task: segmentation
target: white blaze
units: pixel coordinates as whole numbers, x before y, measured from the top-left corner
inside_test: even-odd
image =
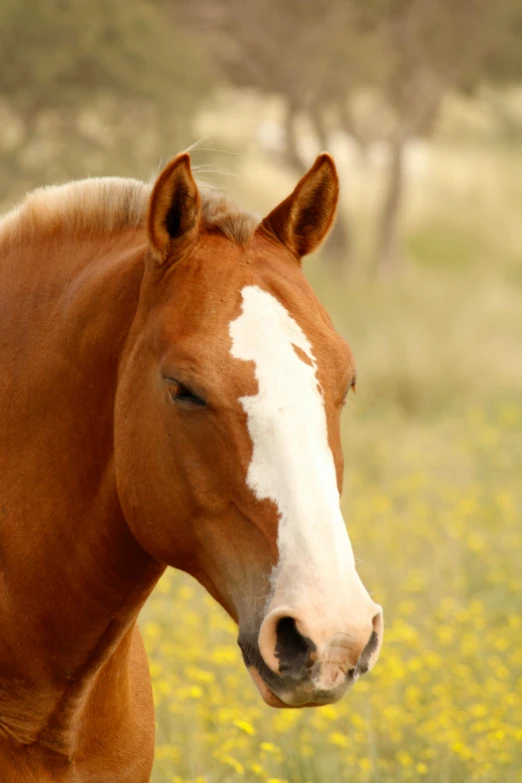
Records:
[[[271,604],[283,602],[294,607],[314,607],[321,612],[325,604],[338,614],[341,605],[346,604],[346,588],[356,584],[365,592],[355,571],[353,554],[340,509],[334,461],[329,445],[324,401],[316,373],[316,362],[310,342],[297,323],[275,297],[256,286],[247,286],[242,290],[243,304],[242,313],[229,324],[233,357],[254,363],[259,393],[239,399],[247,415],[248,429],[253,445],[253,453],[247,476],[247,484],[259,500],[270,499],[279,511],[278,541],[279,562],[272,576],[273,594]],[[308,360],[301,358],[295,348],[303,352]]]

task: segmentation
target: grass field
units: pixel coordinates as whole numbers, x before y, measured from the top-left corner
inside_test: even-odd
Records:
[[[406,271],[397,281],[371,284],[360,277],[342,288],[331,283],[318,258],[307,263],[307,274],[355,351],[359,373],[357,398],[352,398],[344,414],[343,432],[346,461],[344,511],[363,580],[385,611],[385,638],[379,663],[340,704],[313,710],[277,712],[263,705],[241,661],[234,626],[200,587],[180,573],[168,572],[145,608],[141,620],[153,674],[158,728],[154,783],[225,783],[229,781],[395,783],[404,781],[518,783],[522,778],[522,563],[521,479],[522,471],[522,197],[522,155],[514,149],[470,153],[465,177],[456,182],[458,151],[440,151],[439,161],[414,188],[405,227]]]

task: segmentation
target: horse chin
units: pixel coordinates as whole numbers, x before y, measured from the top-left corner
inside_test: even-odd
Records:
[[[281,700],[269,687],[265,682],[258,670],[253,666],[249,666],[248,670],[263,700],[267,705],[275,708],[286,709],[292,708],[292,705],[290,705]]]
[[[269,706],[280,709],[295,709],[307,707],[317,707],[335,703],[343,697],[357,677],[352,672],[348,676],[336,677],[336,682],[323,678],[322,683],[317,681],[317,677],[310,676],[300,681],[295,681],[289,677],[283,677],[271,670],[266,664],[260,655],[256,640],[252,642],[251,634],[241,632],[238,640],[246,667],[264,702]],[[318,661],[313,669],[318,668],[317,675],[326,670]]]
[[[266,682],[255,666],[247,666],[248,670],[264,702],[269,706],[280,709],[297,709],[323,706],[335,703],[341,699],[353,683],[353,680],[347,679],[345,683],[331,692],[313,692],[302,690],[290,691],[285,694],[277,695]]]
[[[307,707],[316,707],[323,706],[334,700],[326,700],[323,702],[308,701],[304,700],[301,702],[292,704],[284,701],[271,690],[255,667],[247,667],[250,674],[264,701],[268,706],[280,709],[301,709]]]

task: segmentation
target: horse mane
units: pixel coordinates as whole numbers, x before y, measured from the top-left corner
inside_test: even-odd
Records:
[[[113,177],[100,177],[69,182],[61,185],[41,187],[27,194],[22,202],[0,219],[0,240],[10,245],[23,245],[39,237],[59,234],[71,236],[99,236],[129,229],[136,229],[144,226],[152,185],[131,178]],[[208,226],[219,230],[230,240],[243,244],[249,240],[259,223],[259,218],[243,211],[222,194],[200,188],[203,216]]]

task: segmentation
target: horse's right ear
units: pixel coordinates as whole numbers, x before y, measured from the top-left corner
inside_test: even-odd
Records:
[[[197,185],[191,171],[189,153],[182,153],[169,162],[156,180],[150,198],[147,219],[147,229],[150,243],[154,256],[162,264],[167,258],[174,242],[191,237],[198,230],[201,212],[201,201]]]

